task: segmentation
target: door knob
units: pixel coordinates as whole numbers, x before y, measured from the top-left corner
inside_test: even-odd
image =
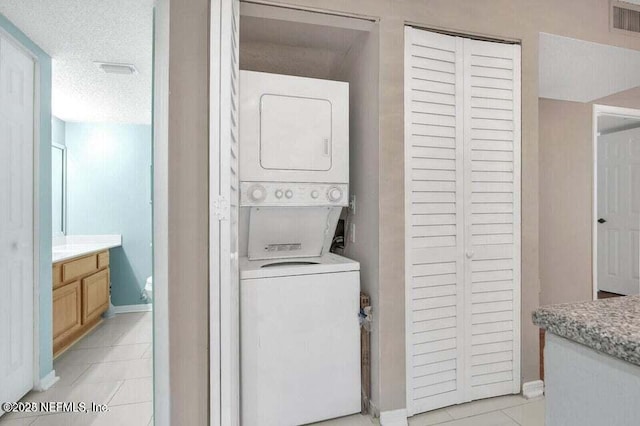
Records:
[[[474,251],[473,251],[469,250],[471,251],[466,251],[466,253],[465,253],[467,258],[469,259],[473,258],[474,254]]]
[[[606,222],[608,222],[603,218],[599,218],[598,221],[598,223],[602,224]]]

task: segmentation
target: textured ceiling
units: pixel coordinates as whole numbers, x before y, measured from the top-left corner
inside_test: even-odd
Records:
[[[71,121],[136,123],[151,123],[152,63],[152,16],[153,0],[0,0],[0,12],[4,15],[53,58],[53,114],[64,120]],[[105,74],[94,65],[94,61],[134,64],[138,70],[138,74],[130,75]]]
[[[549,34],[541,33],[539,43],[539,96],[546,98],[582,102],[590,102],[629,89],[640,86],[640,51],[633,50],[578,40]]]

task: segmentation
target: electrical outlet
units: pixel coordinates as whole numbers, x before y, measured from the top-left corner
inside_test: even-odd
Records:
[[[353,216],[354,215],[356,214],[356,195],[354,194],[352,194],[350,198],[349,207]]]
[[[351,226],[350,235],[350,239],[352,243],[355,243],[356,239],[356,234],[355,236],[356,231],[356,227],[354,223],[352,223]]]

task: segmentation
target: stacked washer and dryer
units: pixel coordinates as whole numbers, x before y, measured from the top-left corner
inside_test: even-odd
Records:
[[[241,415],[243,425],[299,425],[360,412],[359,263],[329,252],[342,209],[348,205],[349,173],[349,83],[255,72],[240,71],[240,251],[240,289]]]

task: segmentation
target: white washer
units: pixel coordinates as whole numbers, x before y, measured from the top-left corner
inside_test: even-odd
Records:
[[[240,262],[241,280],[241,386],[242,425],[276,426],[299,425],[360,412],[360,353],[359,306],[359,263],[331,253],[319,257],[253,261],[243,257]]]

